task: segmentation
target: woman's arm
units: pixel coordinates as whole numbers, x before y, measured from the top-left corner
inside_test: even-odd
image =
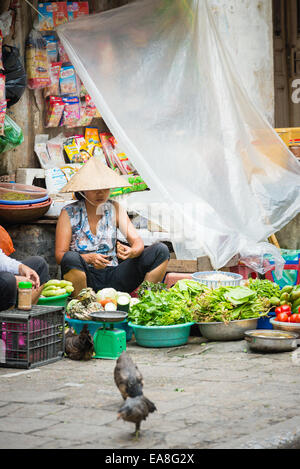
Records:
[[[60,215],[58,219],[56,230],[55,255],[56,261],[59,266],[65,253],[70,250],[70,246],[72,235],[72,230],[70,220],[66,210],[62,210]]]
[[[121,205],[114,201],[114,205],[116,210],[116,222],[117,226],[120,230],[129,243],[130,247],[119,244],[117,252],[119,258],[123,260],[130,258],[134,258],[139,257],[142,253],[144,249],[144,245],[143,241],[140,236],[139,236],[126,211]]]

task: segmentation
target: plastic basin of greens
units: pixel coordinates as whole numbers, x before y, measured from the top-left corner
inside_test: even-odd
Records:
[[[98,321],[84,321],[76,319],[70,318],[66,315],[65,316],[65,320],[75,331],[78,335],[80,333],[84,325],[87,325],[90,333],[93,336],[98,329],[102,327],[103,327],[103,323],[102,323]],[[130,341],[132,337],[133,331],[133,330],[129,325],[127,319],[126,321],[115,323],[114,328],[117,329],[121,329],[125,331],[126,335],[126,341]]]
[[[258,318],[254,319],[250,319],[244,320],[232,321],[228,323],[221,322],[201,323],[197,323],[202,336],[211,341],[236,341],[244,339],[245,332],[257,329],[258,322]]]
[[[40,297],[38,301],[38,305],[53,306],[62,306],[66,308],[67,304],[68,297],[72,294],[70,293],[65,293],[67,294],[62,295],[44,298]]]
[[[171,326],[144,326],[136,325],[130,322],[129,324],[133,329],[133,330],[137,344],[140,346],[148,348],[165,348],[178,346],[185,345],[188,341],[190,335],[190,331],[191,327],[194,323],[188,323]]]
[[[222,286],[239,286],[243,279],[242,275],[232,273],[216,271],[208,271],[204,272],[198,272],[191,275],[193,280],[203,284],[212,289],[216,289]],[[221,278],[217,280],[213,278],[217,276]],[[221,279],[222,276],[225,279]]]

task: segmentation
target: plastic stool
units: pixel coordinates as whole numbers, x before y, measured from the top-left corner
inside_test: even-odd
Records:
[[[179,280],[188,279],[192,279],[192,274],[185,273],[187,274],[181,273],[168,273],[165,278],[164,283],[166,284],[167,288],[170,288],[176,284]]]

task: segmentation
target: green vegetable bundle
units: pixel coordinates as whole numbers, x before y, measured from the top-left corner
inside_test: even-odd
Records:
[[[252,319],[267,315],[271,308],[270,301],[266,298],[258,297],[256,293],[250,289],[245,287],[221,287],[217,289],[205,292],[196,298],[191,309],[192,315],[196,322],[228,322],[238,320]]]
[[[300,285],[294,286],[288,285],[280,289],[279,285],[268,280],[250,279],[248,282],[249,288],[256,292],[258,297],[263,298],[268,298],[273,308],[278,306],[287,305],[291,306],[292,310],[295,314],[298,313],[298,309],[300,305]]]
[[[193,321],[188,302],[179,297],[174,291],[174,293],[170,290],[163,290],[156,292],[150,290],[146,290],[138,303],[131,306],[128,318],[134,324],[144,326],[170,326],[188,323]]]

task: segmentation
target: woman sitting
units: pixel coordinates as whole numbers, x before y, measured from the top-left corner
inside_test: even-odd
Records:
[[[104,287],[112,287],[119,291],[131,293],[145,280],[155,283],[163,281],[170,256],[166,245],[158,243],[146,248],[124,209],[117,202],[109,200],[110,189],[129,186],[127,182],[93,156],[72,178],[61,192],[75,192],[78,201],[67,206],[62,210],[57,224],[55,253],[57,263],[60,264],[63,278],[72,282],[74,287],[73,295],[75,298],[83,288],[90,287],[96,292]],[[117,232],[118,228],[127,241],[128,246],[117,241]]]

